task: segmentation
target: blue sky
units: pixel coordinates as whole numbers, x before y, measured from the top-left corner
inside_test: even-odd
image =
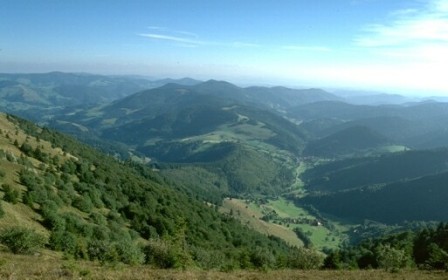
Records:
[[[179,0],[150,1],[116,0],[0,0],[0,72],[46,72],[50,71],[85,72],[108,74],[135,74],[156,77],[191,77],[201,79],[222,79],[237,83],[300,86],[360,88],[365,89],[435,95],[448,93],[448,0],[279,0],[223,0],[219,1]]]

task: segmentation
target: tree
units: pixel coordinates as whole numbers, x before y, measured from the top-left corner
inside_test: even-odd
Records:
[[[0,199],[0,218],[4,216],[5,213],[3,207],[2,206],[2,202]]]
[[[339,251],[331,251],[327,256],[324,261],[323,267],[327,269],[339,269],[343,268],[343,263],[341,259],[341,256]]]
[[[314,250],[305,248],[299,248],[291,252],[288,257],[288,267],[298,269],[317,269],[323,266],[324,256],[320,253]]]
[[[387,271],[396,271],[407,266],[410,257],[406,253],[404,250],[398,249],[392,247],[388,244],[384,245],[380,244],[377,249],[377,259],[379,267],[383,268]]]
[[[177,266],[176,256],[176,252],[168,242],[164,240],[150,239],[148,245],[144,249],[146,257],[146,263],[161,268],[173,268]]]
[[[271,252],[266,248],[257,246],[250,253],[249,258],[250,256],[250,261],[255,268],[260,268],[264,269],[273,268],[275,264],[275,258]]]
[[[0,242],[6,246],[15,254],[32,254],[44,246],[46,242],[46,238],[42,235],[37,233],[33,230],[27,228],[17,227],[12,227],[2,231],[0,234]]]
[[[20,147],[20,149],[25,155],[30,156],[32,155],[33,151],[33,150],[32,146],[28,143],[24,142],[26,143],[23,143]]]
[[[430,267],[434,269],[443,269],[447,270],[448,268],[448,253],[437,245],[438,244],[432,243],[428,246],[429,255],[429,259],[425,263]]]
[[[18,202],[20,197],[20,193],[19,191],[14,189],[8,184],[2,184],[2,188],[4,192],[5,193],[3,198],[4,200],[13,204],[19,203]]]

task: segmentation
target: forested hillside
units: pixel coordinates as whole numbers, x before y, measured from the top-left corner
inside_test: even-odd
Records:
[[[303,153],[304,156],[316,156],[330,158],[340,156],[353,156],[375,150],[388,145],[392,144],[392,141],[368,128],[361,126],[353,126],[317,140],[311,141],[306,147]]]
[[[358,245],[330,252],[325,261],[325,267],[331,269],[354,269],[359,268],[364,269],[381,268],[392,272],[396,272],[400,269],[418,267],[424,269],[431,269],[448,270],[448,224],[444,223],[440,223],[436,228],[428,228],[415,232],[409,231],[377,238],[365,240]]]
[[[300,200],[301,203],[311,204],[323,212],[342,217],[358,220],[358,221],[366,219],[373,220],[389,224],[400,223],[407,221],[445,221],[448,216],[448,206],[446,202],[448,198],[448,188],[446,184],[448,177],[448,173],[446,172],[440,174],[424,177],[417,179],[387,184],[371,185],[366,187],[327,194],[317,194],[308,196]]]
[[[418,102],[409,104],[397,105],[355,105],[342,102],[328,101],[324,101],[292,107],[287,110],[288,117],[304,122],[299,126],[305,129],[318,138],[322,138],[347,129],[351,127],[363,126],[390,139],[394,143],[404,145],[416,149],[424,149],[445,147],[447,137],[448,103],[438,102]]]
[[[215,205],[196,198],[194,192],[183,188],[170,186],[155,172],[146,167],[129,162],[120,162],[68,137],[44,128],[40,128],[26,121],[10,116],[1,115],[0,158],[2,199],[0,224],[2,228],[0,241],[17,253],[29,251],[14,249],[26,234],[37,237],[35,244],[52,250],[59,251],[72,258],[79,259],[98,260],[103,263],[120,262],[132,264],[145,263],[160,267],[181,267],[196,266],[206,268],[235,268],[293,266],[296,256],[315,253],[289,247],[277,238],[264,236],[247,229],[231,217],[218,213]]]
[[[305,172],[302,177],[309,190],[336,191],[357,188],[373,185],[389,183],[396,181],[404,181],[417,178],[423,176],[437,174],[448,170],[448,149],[435,149],[437,150],[406,151],[374,156],[354,158],[325,162],[310,169]]]

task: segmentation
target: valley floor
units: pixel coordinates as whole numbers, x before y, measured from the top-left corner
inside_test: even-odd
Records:
[[[190,269],[185,271],[181,270],[167,270],[153,269],[147,266],[128,266],[122,265],[112,266],[102,266],[98,264],[90,262],[67,260],[62,260],[60,256],[50,252],[46,252],[38,256],[31,256],[15,255],[4,252],[0,252],[0,279],[107,279],[213,279],[223,279],[227,280],[238,279],[280,279],[284,280],[293,279],[398,279],[416,280],[435,279],[448,279],[448,272],[430,271],[406,270],[394,273],[376,270],[340,271],[318,270],[307,271],[301,270],[283,270],[262,272],[258,271],[239,271],[229,272],[207,271]]]

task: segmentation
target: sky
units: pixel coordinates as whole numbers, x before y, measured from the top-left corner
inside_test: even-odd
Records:
[[[300,87],[317,87],[348,88],[425,95],[448,95],[448,0],[231,0],[22,0],[0,0],[0,72],[6,73],[54,71],[141,75],[157,78],[169,77],[173,78],[190,77],[203,80],[212,79],[225,80],[240,84],[281,85]]]

